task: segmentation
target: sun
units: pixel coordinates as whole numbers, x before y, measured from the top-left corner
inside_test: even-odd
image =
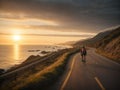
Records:
[[[20,41],[21,40],[21,36],[19,35],[14,35],[13,38],[14,41]]]

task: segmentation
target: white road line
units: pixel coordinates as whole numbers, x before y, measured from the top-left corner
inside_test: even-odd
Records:
[[[64,81],[60,89],[60,90],[64,90],[65,87],[69,79],[72,72],[75,61],[76,55],[75,55],[72,62],[70,70],[68,73],[67,77]]]
[[[100,86],[101,90],[105,90],[104,86],[102,84],[98,78],[96,77],[94,77],[94,78],[98,84]]]

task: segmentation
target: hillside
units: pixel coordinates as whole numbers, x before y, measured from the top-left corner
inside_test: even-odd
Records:
[[[74,45],[77,46],[82,45],[80,44],[85,45],[95,47],[96,44],[94,44],[100,41],[98,40],[100,40],[111,32],[113,30],[108,30],[110,31],[101,32],[97,34],[97,35],[92,38],[87,39],[83,40],[81,40],[75,43]]]
[[[99,53],[108,57],[119,62],[120,64],[120,27],[116,28],[116,29],[112,31],[102,39],[98,42],[96,43],[96,47]]]
[[[104,32],[99,33],[95,36],[92,38],[81,41],[76,42],[74,45],[75,46],[85,45],[88,46],[96,48],[98,53],[99,53],[107,57],[120,63],[120,26],[113,28]]]

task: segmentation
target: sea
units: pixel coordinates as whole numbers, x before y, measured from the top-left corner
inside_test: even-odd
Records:
[[[20,45],[16,44],[14,45],[0,45],[0,69],[4,69],[6,70],[16,65],[18,65],[22,63],[24,61],[31,55],[38,55],[43,56],[46,54],[41,53],[42,51],[53,52],[61,49],[70,48],[70,46],[54,45]]]

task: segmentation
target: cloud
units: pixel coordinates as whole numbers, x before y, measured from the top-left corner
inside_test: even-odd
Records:
[[[26,18],[30,19],[31,18],[38,19],[42,20],[41,19],[55,22],[56,23],[60,25],[52,27],[51,25],[51,29],[55,28],[57,30],[74,30],[92,32],[98,32],[95,30],[101,30],[104,28],[109,27],[120,24],[119,18],[120,14],[118,5],[119,6],[120,6],[118,2],[120,1],[116,0],[92,0],[94,1],[88,0],[51,0],[53,1],[47,0],[0,0],[1,3],[0,8],[1,6],[0,13],[0,17],[4,19],[18,19],[18,20]],[[35,25],[31,25],[31,27],[41,27],[37,25]],[[50,28],[50,25],[45,26]],[[60,28],[62,29],[59,29]]]
[[[25,26],[33,25],[46,26],[46,25],[51,26],[57,26],[58,24],[56,22],[48,20],[41,19],[31,18],[23,18],[19,19],[13,18],[0,18],[0,23],[7,25],[11,24],[11,23],[15,25],[27,25]]]

